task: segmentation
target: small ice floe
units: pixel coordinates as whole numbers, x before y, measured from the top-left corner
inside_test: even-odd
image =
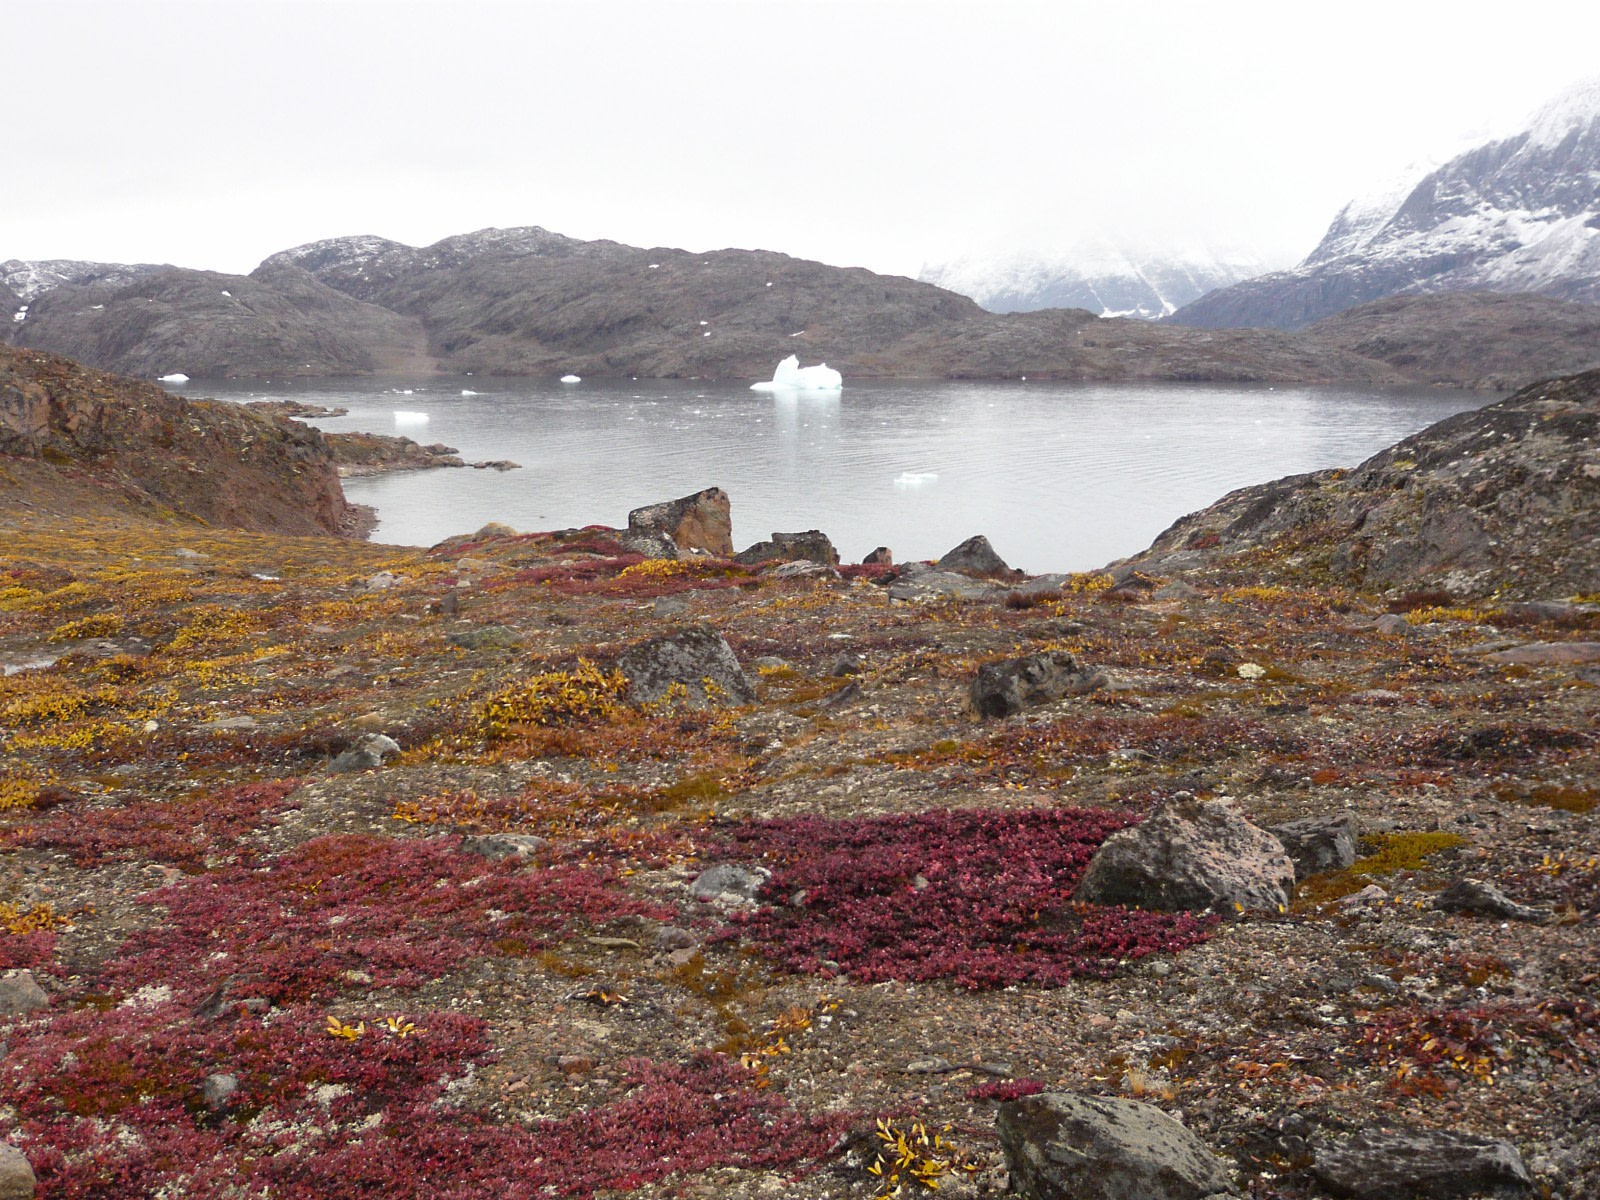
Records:
[[[824,364],[801,368],[797,356],[790,355],[779,363],[771,380],[751,385],[751,390],[772,392],[789,391],[836,391],[842,388],[842,374]]]
[[[473,397],[478,396],[482,393],[468,389],[463,389],[460,393],[461,396],[466,397]]]
[[[225,297],[231,298],[231,292],[227,290],[222,290],[220,294]]]
[[[703,327],[708,325],[710,322],[703,320],[699,321],[699,325]]]
[[[767,281],[765,285],[767,287],[772,287],[773,285],[772,281]]]
[[[104,304],[96,304],[98,305],[91,306],[92,310],[104,310]]]
[[[647,269],[655,270],[659,268],[660,264],[656,263],[648,264]]]
[[[394,424],[399,425],[426,424],[429,420],[429,414],[421,411],[393,410]]]
[[[703,337],[711,337],[711,333],[709,330],[703,333]]]
[[[560,377],[560,382],[565,383],[578,383],[582,382],[581,377],[575,374],[568,374]]]
[[[903,472],[893,480],[895,487],[906,490],[914,490],[937,481],[939,477],[937,473],[931,472]]]
[[[159,377],[158,382],[181,384],[189,382],[190,377],[182,373],[172,373]]]
[[[792,333],[789,335],[791,338],[796,337],[804,336],[805,332],[804,330]]]

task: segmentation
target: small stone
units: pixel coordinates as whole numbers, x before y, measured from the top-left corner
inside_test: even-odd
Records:
[[[1358,891],[1342,898],[1339,902],[1343,905],[1352,907],[1381,902],[1389,898],[1389,893],[1379,885],[1371,884]]]
[[[18,1149],[8,1143],[0,1142],[0,1200],[33,1200],[37,1186],[36,1177],[26,1156]]]
[[[15,969],[0,975],[0,1016],[21,1016],[45,1007],[50,1003],[48,994],[40,987],[31,970]]]
[[[183,547],[174,551],[174,556],[186,562],[197,562],[208,558],[210,556],[187,547]]]
[[[1385,614],[1374,621],[1372,627],[1378,633],[1391,636],[1413,636],[1416,632],[1416,627],[1410,624],[1401,614]]]
[[[401,577],[393,572],[383,571],[368,577],[364,582],[367,589],[374,591],[388,590],[398,585],[401,581]]]
[[[893,566],[893,556],[889,547],[881,546],[873,550],[862,559],[862,565],[883,566]]]
[[[1200,598],[1203,594],[1200,590],[1183,581],[1172,581],[1158,588],[1151,593],[1151,599],[1157,601],[1185,601]]]
[[[1536,922],[1546,920],[1550,915],[1547,910],[1521,904],[1513,900],[1494,884],[1470,878],[1461,878],[1434,899],[1434,907],[1442,911],[1468,913],[1497,919]]]
[[[619,950],[630,949],[639,950],[643,949],[642,944],[633,939],[619,937],[601,936],[587,936],[585,939],[586,943],[602,949],[613,950]]]
[[[214,1073],[206,1077],[202,1084],[202,1098],[208,1109],[214,1112],[223,1109],[229,1100],[239,1089],[239,1081],[236,1075],[223,1073]]]
[[[947,1073],[956,1069],[955,1065],[948,1060],[940,1057],[929,1057],[908,1062],[904,1069],[907,1074],[940,1074]]]
[[[460,849],[464,853],[476,854],[495,862],[514,857],[525,861],[550,844],[547,840],[535,835],[511,833],[495,833],[497,834],[470,835],[463,837]]]
[[[1295,864],[1297,881],[1316,875],[1347,869],[1356,861],[1360,828],[1354,814],[1340,814],[1311,816],[1269,827],[1268,831],[1279,839]]]
[[[698,945],[698,939],[694,933],[681,927],[668,925],[658,928],[652,940],[653,946],[659,950],[667,950],[692,949]]]
[[[771,876],[771,872],[764,868],[751,869],[734,864],[717,864],[700,873],[690,885],[690,893],[697,899],[707,902],[724,898],[754,901],[761,887]]]
[[[388,759],[401,752],[401,746],[388,736],[378,733],[370,733],[330,762],[329,771],[336,774],[378,768]]]

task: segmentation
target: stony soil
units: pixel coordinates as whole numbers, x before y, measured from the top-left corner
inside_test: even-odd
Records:
[[[995,1098],[1041,1087],[1142,1098],[1177,1116],[1231,1163],[1249,1196],[1316,1196],[1308,1166],[1319,1139],[1378,1122],[1470,1131],[1514,1140],[1550,1197],[1599,1193],[1600,877],[1595,665],[1506,665],[1485,652],[1519,643],[1600,641],[1596,598],[1545,617],[1313,585],[1197,579],[1196,595],[1156,600],[1152,577],[1071,576],[1057,589],[924,604],[891,601],[881,568],[793,579],[719,560],[641,562],[600,530],[465,538],[430,552],[199,528],[138,517],[51,512],[0,513],[0,659],[26,668],[0,680],[0,965],[32,968],[52,1006],[0,1026],[0,1134],[29,1153],[48,1196],[574,1195],[867,1197],[877,1122],[930,1125],[969,1157],[938,1194],[997,1194],[1006,1180],[994,1131]],[[938,944],[961,949],[981,933],[916,898],[989,849],[920,814],[977,809],[1027,822],[1055,809],[1109,810],[1129,822],[1178,792],[1231,799],[1257,823],[1351,811],[1366,835],[1356,869],[1303,881],[1288,913],[1204,922],[1187,948],[1161,952],[1141,934],[1080,964],[1061,985],[968,986],[940,976]],[[850,828],[858,850],[814,866],[837,888],[892,859],[900,925],[876,947],[890,968],[851,975],[851,940],[873,935],[820,898],[764,893],[775,941],[757,941],[744,902],[694,900],[687,884],[713,862],[756,864],[760,836],[780,881],[833,831]],[[757,686],[756,702],[736,709],[628,708],[606,674],[627,646],[699,622],[724,633]],[[1111,686],[987,722],[969,710],[966,690],[983,662],[1050,648],[1107,672]],[[1025,928],[981,961],[1001,979],[1041,959],[1046,934],[1080,920],[1062,876],[996,885]],[[1544,923],[1515,924],[1433,910],[1432,897],[1465,873],[1549,911]],[[773,961],[790,920],[819,911],[841,961],[790,974]],[[526,865],[463,854],[460,835],[505,829],[548,840]],[[375,731],[403,747],[380,769],[330,774],[332,756]],[[201,1087],[209,1074],[234,1074],[240,1091],[209,1108]],[[809,836],[751,822],[805,816]]]

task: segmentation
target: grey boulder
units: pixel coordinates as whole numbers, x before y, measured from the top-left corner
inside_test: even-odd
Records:
[[[1042,1093],[1001,1105],[997,1114],[997,1130],[1015,1192],[1026,1200],[1201,1200],[1233,1194],[1230,1175],[1223,1164],[1197,1137],[1157,1108],[1136,1101],[1061,1093]]]
[[[982,717],[1005,717],[1031,706],[1052,702],[1068,695],[1081,695],[1104,687],[1106,681],[1103,673],[1079,665],[1073,655],[1063,650],[1032,655],[981,665],[969,692],[973,707]]]
[[[464,836],[460,848],[463,853],[472,853],[496,862],[513,857],[524,861],[549,844],[546,839],[530,834],[504,833],[472,835]]]
[[[1472,1196],[1515,1197],[1531,1192],[1534,1184],[1516,1147],[1506,1141],[1457,1132],[1398,1129],[1368,1129],[1336,1145],[1316,1149],[1311,1172],[1335,1195],[1361,1200],[1390,1200],[1395,1197],[1441,1200]]]
[[[49,996],[40,986],[30,970],[16,969],[0,974],[0,1016],[22,1016],[48,1006]]]
[[[697,899],[708,902],[725,898],[752,901],[756,899],[761,887],[770,877],[770,872],[763,868],[752,869],[732,864],[717,864],[700,873],[690,884],[690,893]]]
[[[636,705],[677,699],[689,707],[702,708],[725,702],[742,705],[755,700],[755,690],[742,669],[731,647],[719,633],[707,627],[696,627],[645,641],[622,655],[616,664],[628,682],[627,699]]]
[[[28,1159],[19,1149],[4,1142],[0,1142],[0,1200],[32,1200],[37,1186],[37,1181]]]
[[[1470,878],[1460,878],[1434,899],[1434,907],[1440,911],[1467,913],[1496,919],[1538,922],[1551,916],[1547,910],[1521,904],[1513,900],[1494,884]]]
[[[1267,831],[1277,837],[1294,862],[1297,881],[1311,876],[1347,869],[1356,861],[1360,830],[1359,823],[1352,813],[1310,816],[1271,827]]]
[[[773,532],[769,540],[757,543],[734,556],[736,561],[746,566],[770,561],[789,562],[804,560],[826,566],[837,566],[840,560],[838,553],[828,537],[820,531],[814,529],[796,533]]]
[[[1169,804],[1138,825],[1111,835],[1094,855],[1076,889],[1074,898],[1092,903],[1129,905],[1151,910],[1212,910],[1228,915],[1244,910],[1285,911],[1294,887],[1295,868],[1279,839],[1245,820],[1232,806],[1223,802],[1186,800]]]
[[[955,571],[968,571],[986,574],[1010,571],[1010,567],[995,551],[987,538],[977,534],[950,550],[937,561],[936,567],[942,570]]]

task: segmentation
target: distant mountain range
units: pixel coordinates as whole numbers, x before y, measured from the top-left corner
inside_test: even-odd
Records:
[[[1082,308],[1104,317],[1127,317],[1151,320],[1162,318],[1211,291],[1260,274],[1263,264],[1248,254],[1195,250],[1131,249],[1099,237],[1085,240],[1068,249],[1037,252],[1019,250],[971,254],[923,267],[918,278],[972,298],[986,310],[995,313],[1028,312],[1051,308]]]
[[[1204,327],[1269,327],[1297,329],[1354,306],[1391,296],[1470,291],[1536,294],[1584,303],[1600,303],[1600,76],[1565,92],[1538,112],[1519,133],[1475,147],[1393,190],[1346,205],[1318,245],[1299,266],[1223,288],[1187,305],[1171,318],[1175,323]]]

